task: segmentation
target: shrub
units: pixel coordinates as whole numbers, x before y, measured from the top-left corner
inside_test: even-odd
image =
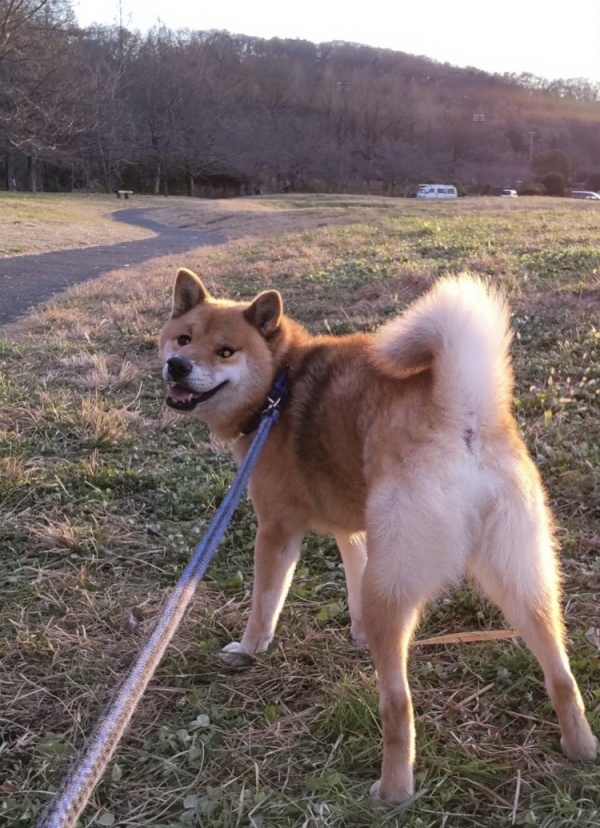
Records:
[[[586,187],[594,191],[600,190],[600,172],[592,172],[587,175]]]
[[[559,150],[549,150],[535,156],[532,160],[532,167],[537,176],[542,177],[548,174],[556,172],[560,172],[563,176],[565,180],[569,178],[571,169],[570,160],[568,156],[563,152]]]
[[[525,196],[529,195],[533,196],[538,195],[547,195],[546,189],[543,183],[530,181],[525,183],[519,187],[517,191],[519,196]]]
[[[565,196],[566,188],[565,178],[561,172],[554,171],[548,173],[543,177],[542,182],[548,195],[557,196]]]

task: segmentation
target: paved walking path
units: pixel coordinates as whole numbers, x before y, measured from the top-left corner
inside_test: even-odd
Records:
[[[140,209],[127,209],[114,214],[116,220],[146,228],[158,234],[152,238],[110,245],[64,250],[44,254],[12,257],[0,259],[0,326],[14,320],[30,311],[34,306],[49,299],[55,294],[75,284],[96,278],[108,272],[144,262],[153,258],[186,251],[198,247],[225,243],[226,239],[218,234],[194,230],[169,228],[148,218],[145,211]]]

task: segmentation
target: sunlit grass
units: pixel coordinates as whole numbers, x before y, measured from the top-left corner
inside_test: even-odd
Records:
[[[0,258],[49,252],[57,250],[108,244],[150,237],[154,234],[146,230],[113,221],[110,216],[117,210],[127,206],[134,206],[132,200],[125,203],[117,200],[115,196],[106,195],[37,193],[13,193],[0,190]],[[148,200],[140,199],[135,205],[139,207]]]
[[[195,268],[216,293],[248,298],[269,285],[282,289],[290,314],[318,333],[371,330],[422,292],[438,275],[466,268],[488,277],[508,293],[514,312],[518,420],[547,485],[557,517],[565,577],[565,604],[572,663],[597,733],[600,729],[600,666],[596,633],[599,586],[596,554],[600,538],[600,340],[598,325],[600,283],[593,264],[600,227],[600,213],[563,201],[538,200],[507,208],[498,198],[446,205],[394,204],[377,219],[244,241],[132,268],[78,288],[6,333],[0,344],[0,513],[2,532],[0,629],[3,736],[0,825],[31,826],[127,669],[232,480],[232,461],[199,423],[165,412],[154,338],[167,313],[174,270],[182,264]],[[518,640],[414,648],[409,659],[418,728],[417,794],[404,808],[378,811],[365,793],[378,772],[381,753],[376,681],[369,657],[351,642],[342,568],[332,540],[309,535],[272,650],[248,672],[229,673],[218,660],[219,648],[242,633],[249,608],[255,517],[244,500],[221,549],[81,824],[163,828],[257,826],[345,828],[400,825],[417,828],[535,825],[555,828],[596,825],[600,818],[600,769],[569,764],[560,753],[558,728],[537,664]],[[419,631],[419,637],[502,627],[501,616],[466,585],[434,602]],[[326,223],[331,199],[308,198],[309,207]]]

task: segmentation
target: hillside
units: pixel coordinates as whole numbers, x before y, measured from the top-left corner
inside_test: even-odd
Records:
[[[600,113],[599,86],[581,79],[548,81],[529,75],[491,75],[473,68],[462,69],[409,54],[342,42],[315,44],[299,40],[262,39],[220,31],[200,32],[155,29],[144,35],[117,28],[76,28],[69,4],[63,0],[22,0],[17,9],[30,11],[19,18],[13,3],[0,0],[0,30],[11,34],[0,38],[0,151],[6,189],[97,189],[110,191],[121,185],[149,193],[211,195],[228,195],[285,189],[404,194],[420,181],[432,179],[452,180],[468,191],[485,192],[531,178],[531,158],[552,149],[566,153],[576,180],[583,183],[600,170],[600,151],[596,134]]]

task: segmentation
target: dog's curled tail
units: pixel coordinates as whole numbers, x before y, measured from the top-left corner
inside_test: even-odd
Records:
[[[434,400],[447,418],[451,418],[463,427],[468,420],[482,426],[498,425],[512,405],[513,377],[509,353],[511,337],[508,308],[502,296],[479,279],[468,274],[445,278],[436,283],[432,290],[416,301],[404,314],[381,328],[375,339],[376,359],[381,368],[398,376],[406,376],[423,369],[432,370]]]

